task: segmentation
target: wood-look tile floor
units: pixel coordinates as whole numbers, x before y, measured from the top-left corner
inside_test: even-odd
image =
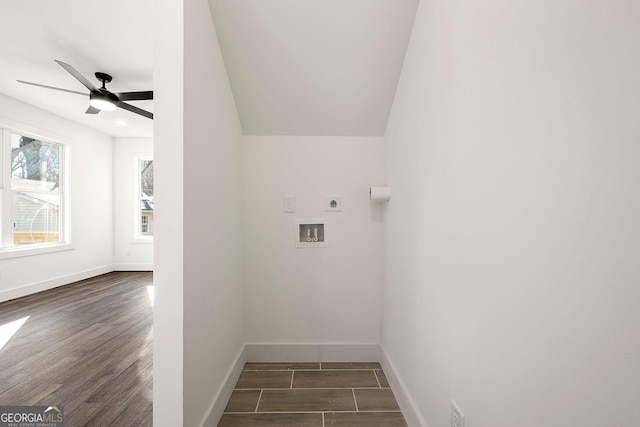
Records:
[[[390,388],[381,366],[377,363],[247,363],[237,383],[220,422],[218,427],[250,426],[254,427],[275,426],[320,427],[337,426],[398,427],[407,425]]]
[[[117,272],[96,277],[0,304],[0,326],[26,318],[24,323],[0,351],[0,405],[63,405],[66,426],[148,426],[152,424],[152,309],[149,289],[152,285],[152,272]]]

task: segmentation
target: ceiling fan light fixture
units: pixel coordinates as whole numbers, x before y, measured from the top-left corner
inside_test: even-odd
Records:
[[[115,111],[117,107],[153,120],[153,113],[140,108],[123,101],[132,101],[153,100],[153,91],[134,91],[114,93],[109,91],[105,86],[112,81],[112,76],[102,72],[96,72],[95,76],[103,84],[99,88],[94,85],[72,66],[61,61],[55,60],[62,68],[89,90],[90,107],[85,112],[85,114],[95,115],[102,111]],[[86,96],[86,93],[20,80],[16,82],[30,85]]]
[[[107,111],[115,111],[116,107],[115,104],[112,103],[106,100],[98,99],[91,99],[90,101],[90,105],[100,110]]]
[[[98,92],[92,92],[90,95],[90,105],[95,108],[105,111],[115,111],[116,105],[112,99],[108,95]]]

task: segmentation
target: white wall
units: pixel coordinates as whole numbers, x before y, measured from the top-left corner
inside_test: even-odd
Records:
[[[185,0],[185,25],[184,124],[184,278],[185,282],[184,351],[185,410],[184,425],[190,426],[202,421],[214,399],[218,396],[243,345],[242,276],[242,136],[242,132],[233,97],[225,69],[207,0]]]
[[[470,0],[421,1],[387,133],[389,180],[395,192],[386,214],[386,266],[383,347],[427,425],[435,427],[449,425],[449,401],[452,397],[466,414],[466,427],[539,426],[607,426],[640,425],[640,309],[640,167],[640,49],[639,2]]]
[[[368,198],[368,186],[384,184],[384,138],[370,137],[252,137],[244,136],[244,187],[245,301],[247,343],[279,344],[379,343],[382,288],[382,214],[380,205],[372,205]],[[294,245],[294,218],[325,218],[327,223],[329,247],[296,249]],[[342,212],[325,212],[325,196],[342,196]],[[296,196],[296,213],[283,213],[283,198],[286,194]]]
[[[137,221],[139,221],[139,179],[138,175],[139,171],[138,167],[139,159],[153,159],[153,138],[114,138],[113,170],[114,190],[114,269],[118,271],[141,271],[153,269],[153,239],[142,239],[137,236]]]
[[[0,127],[6,126],[68,142],[69,164],[69,183],[72,250],[60,252],[0,260],[2,275],[0,279],[0,301],[14,298],[111,271],[113,262],[112,159],[112,138],[9,97],[0,95]]]
[[[184,0],[180,2],[156,2],[156,84],[157,89],[154,140],[156,191],[155,280],[157,301],[154,330],[162,329],[154,337],[154,426],[198,425],[205,421],[243,346],[242,273],[241,255],[242,149],[241,128],[219,48],[207,0]]]
[[[184,1],[155,0],[154,5],[154,186],[154,219],[155,223],[154,238],[154,297],[153,377],[153,425],[161,427],[183,426],[183,364],[183,290],[184,286],[183,271],[183,201],[184,99],[183,79],[184,71]]]

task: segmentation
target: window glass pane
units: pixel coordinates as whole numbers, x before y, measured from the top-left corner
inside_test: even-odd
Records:
[[[153,236],[153,200],[154,196],[153,185],[153,160],[140,160],[139,165],[140,169],[140,216],[140,227],[139,225],[140,234],[144,236]]]
[[[55,143],[47,142],[16,134],[11,134],[11,153],[12,189],[16,190],[33,191],[60,192],[60,145]]]
[[[59,227],[60,195],[53,193],[43,193],[13,192],[13,199],[14,245],[21,245],[38,243],[53,242],[59,241]]]

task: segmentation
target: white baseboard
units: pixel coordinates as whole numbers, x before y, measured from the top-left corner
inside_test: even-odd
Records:
[[[143,263],[138,264],[134,263],[126,264],[114,264],[113,271],[153,271],[153,264]]]
[[[379,344],[245,344],[246,362],[375,362],[379,361],[381,353]]]
[[[404,417],[409,427],[427,427],[426,423],[420,414],[415,403],[408,392],[405,386],[383,348],[381,346],[380,351],[380,363]]]
[[[23,286],[3,291],[0,291],[0,302],[2,302],[18,298],[54,288],[107,273],[114,271],[112,264],[105,266],[83,271],[69,275],[55,278],[44,281]]]
[[[200,427],[216,427],[218,424],[223,414],[225,408],[229,400],[246,362],[246,350],[244,345],[236,358],[235,362],[228,371],[225,382],[222,386],[210,405],[208,410],[203,420],[200,424]]]

